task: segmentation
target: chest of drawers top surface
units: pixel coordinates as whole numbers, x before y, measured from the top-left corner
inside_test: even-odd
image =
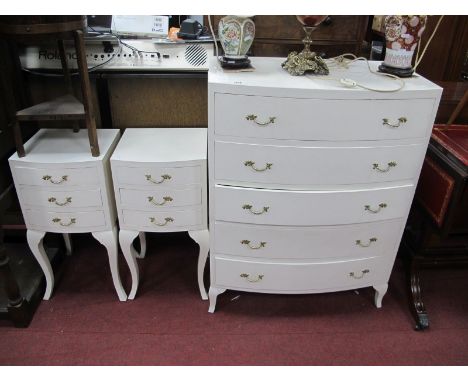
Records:
[[[144,128],[132,128],[126,130],[124,134],[112,156],[111,161],[133,162],[144,163],[173,163],[206,160],[207,152],[207,128],[156,128],[152,129]]]
[[[441,87],[418,75],[404,80],[405,85],[400,91],[379,93],[361,88],[347,88],[338,81],[343,78],[351,79],[367,87],[384,90],[398,89],[399,84],[394,80],[384,76],[371,74],[365,62],[360,61],[350,64],[348,68],[341,68],[331,67],[329,76],[291,76],[280,66],[286,58],[272,57],[251,57],[251,62],[255,70],[251,72],[226,72],[218,64],[215,57],[211,61],[207,80],[214,90],[221,84],[222,91],[229,93],[229,86],[232,85],[233,94],[254,94],[269,96],[312,97],[350,99],[398,99],[422,97],[437,97],[443,92]],[[372,70],[376,71],[380,62],[369,61]],[[273,88],[278,89],[278,93],[270,93]]]
[[[117,129],[98,129],[97,133],[100,150],[100,156],[94,157],[90,154],[88,134],[86,129],[82,129],[78,132],[74,132],[70,129],[40,129],[25,145],[26,157],[19,158],[16,153],[11,156],[9,160],[21,164],[56,164],[62,166],[68,163],[89,164],[101,162],[109,152],[111,148],[118,139],[121,132]]]

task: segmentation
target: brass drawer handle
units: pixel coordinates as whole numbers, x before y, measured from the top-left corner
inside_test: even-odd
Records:
[[[356,245],[360,246],[361,247],[368,247],[373,243],[377,241],[377,238],[375,237],[371,237],[373,238],[370,238],[368,243],[366,244],[364,244],[360,241],[362,240],[356,240]]]
[[[63,175],[60,180],[55,180],[49,175],[44,175],[42,178],[43,180],[48,181],[53,184],[60,184],[68,180],[68,175]]]
[[[174,221],[174,219],[170,217],[166,217],[164,223],[161,223],[157,222],[156,218],[152,217],[148,219],[150,220],[150,222],[155,225],[160,226],[164,226],[168,224],[169,223]]]
[[[170,180],[172,177],[168,174],[165,174],[161,175],[161,180],[157,181],[157,180],[152,179],[152,175],[145,175],[146,179],[147,180],[155,184],[160,184],[167,180]]]
[[[269,117],[268,121],[262,122],[257,121],[258,116],[252,114],[248,115],[247,115],[246,118],[247,120],[255,122],[257,125],[262,126],[266,126],[270,124],[274,124],[276,119],[276,117]]]
[[[384,173],[389,171],[392,167],[396,167],[397,165],[398,164],[394,161],[392,161],[387,163],[387,167],[384,169],[379,167],[381,166],[377,163],[373,163],[373,169],[379,172],[380,172]]]
[[[173,200],[173,198],[169,196],[162,197],[163,201],[159,203],[156,200],[155,202],[155,198],[151,196],[149,196],[148,199],[148,201],[154,205],[159,206],[161,206],[167,203],[168,202],[172,202]]]
[[[381,211],[382,209],[387,207],[387,204],[385,203],[380,203],[377,209],[374,209],[369,206],[371,205],[365,205],[365,210],[372,213],[377,213]]]
[[[407,118],[405,117],[402,117],[398,118],[398,123],[391,123],[388,118],[383,118],[383,124],[385,127],[385,125],[393,128],[397,128],[401,126],[403,124],[407,122]]]
[[[252,209],[254,207],[251,205],[246,204],[241,207],[245,210],[249,210],[252,214],[256,215],[260,215],[264,213],[268,212],[269,208],[268,206],[263,207],[261,210],[257,211],[256,211]]]
[[[58,206],[64,206],[71,203],[72,201],[72,197],[66,197],[65,201],[63,202],[58,202],[56,198],[54,197],[50,197],[49,199],[48,197],[48,202],[53,203],[54,203]]]
[[[363,270],[362,270],[360,275],[358,276],[356,276],[354,272],[350,272],[349,275],[351,277],[355,279],[362,279],[365,275],[366,274],[370,272],[369,269],[365,269]]]
[[[244,164],[246,167],[250,167],[254,170],[258,172],[263,172],[267,170],[271,169],[271,168],[273,164],[271,163],[266,163],[265,167],[261,168],[257,168],[255,165],[255,162],[251,161],[245,161]]]
[[[53,221],[52,222],[60,224],[62,226],[67,227],[65,226],[70,226],[76,223],[76,218],[71,218],[69,222],[67,223],[63,223],[60,218],[55,218],[51,220]]]
[[[264,275],[257,275],[256,278],[251,278],[249,274],[244,273],[239,275],[241,276],[239,277],[244,278],[249,282],[253,283],[261,281],[263,279]]]
[[[250,249],[255,250],[265,247],[267,243],[265,242],[261,242],[256,246],[251,245],[251,244],[250,240],[243,240],[242,239],[241,244],[247,245]]]

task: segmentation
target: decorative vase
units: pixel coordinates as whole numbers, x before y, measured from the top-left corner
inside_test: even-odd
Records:
[[[386,51],[384,63],[379,66],[379,71],[396,75],[400,77],[409,77],[413,74],[414,70],[412,66],[412,59],[417,46],[426,27],[427,20],[427,16],[415,15],[402,16],[394,15],[390,15],[385,17],[384,23],[385,27],[386,47]]]
[[[220,41],[224,51],[224,55],[221,59],[222,66],[231,67],[245,67],[250,65],[250,61],[247,56],[247,53],[253,42],[255,34],[255,23],[247,16],[228,15],[221,19],[218,26],[218,33]]]

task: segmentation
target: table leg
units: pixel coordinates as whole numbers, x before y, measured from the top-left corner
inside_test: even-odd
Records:
[[[46,281],[46,288],[43,299],[45,300],[49,300],[51,296],[53,290],[54,284],[54,276],[52,268],[48,257],[44,249],[43,243],[43,239],[46,232],[30,230],[28,228],[27,233],[27,241],[30,248],[32,252],[39,264],[41,268],[44,273]]]
[[[386,284],[378,285],[372,287],[375,289],[375,296],[374,301],[375,299],[375,304],[377,308],[381,308],[382,306],[382,300],[387,291],[388,287],[388,286],[387,282]]]
[[[418,260],[415,256],[411,256],[410,263],[408,273],[408,277],[409,285],[411,293],[411,302],[410,302],[412,313],[416,321],[416,330],[423,330],[429,328],[429,321],[427,312],[424,304],[422,299],[422,295],[421,291],[419,273],[419,264]]]
[[[198,268],[198,281],[200,293],[203,300],[207,300],[208,298],[204,284],[203,280],[204,272],[209,251],[209,230],[201,230],[199,231],[190,231],[188,232],[191,238],[198,243],[199,247]]]
[[[216,305],[218,295],[223,293],[227,290],[226,289],[218,288],[211,286],[209,290],[209,299],[210,303],[208,312],[210,313],[214,313]]]
[[[120,245],[125,258],[130,270],[132,278],[132,285],[130,293],[128,297],[130,299],[134,299],[138,288],[139,282],[139,270],[138,265],[136,259],[138,255],[133,245],[134,240],[139,234],[142,248],[141,251],[143,254],[146,249],[146,242],[141,240],[142,235],[138,231],[124,230],[120,230],[119,237]],[[144,239],[144,232],[143,237]],[[143,247],[144,242],[144,249]]]
[[[139,254],[137,253],[136,257],[140,258],[144,258],[146,254],[147,245],[146,244],[146,237],[145,232],[141,232],[139,233],[140,247],[140,252]]]
[[[69,256],[73,253],[72,252],[73,249],[70,234],[64,232],[63,237],[65,243],[66,251],[66,255]]]
[[[92,232],[93,237],[106,247],[108,255],[111,272],[114,285],[120,301],[127,301],[127,296],[121,282],[120,277],[118,266],[118,240],[117,229],[114,225],[113,230],[109,231]]]

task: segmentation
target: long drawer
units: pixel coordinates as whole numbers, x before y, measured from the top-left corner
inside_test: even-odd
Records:
[[[369,222],[399,218],[406,216],[413,196],[414,186],[410,185],[375,189],[364,189],[333,191],[291,191],[258,189],[215,185],[215,220],[272,225],[330,225]]]
[[[263,260],[276,259],[319,259],[375,257],[393,255],[399,242],[401,229],[403,223],[401,219],[371,223],[333,226],[299,227],[286,227],[220,222],[216,222],[214,226],[214,252],[227,255],[258,258]]]
[[[290,185],[327,185],[358,184],[412,179],[417,177],[425,154],[425,144],[416,144],[376,147],[350,147],[276,146],[216,141],[215,146],[216,159],[215,164],[215,177],[217,182],[253,182],[263,184]]]
[[[406,139],[426,136],[431,132],[432,119],[433,99],[391,100],[333,100],[272,97],[237,95],[218,93],[215,96],[215,135],[226,136],[270,138],[277,139],[345,141],[366,140]]]
[[[176,167],[142,166],[131,167],[113,166],[112,169],[117,179],[118,184],[125,185],[134,185],[149,186],[161,188],[166,186],[172,188],[186,185],[201,184],[201,168],[198,166]]]
[[[16,166],[14,167],[15,175],[15,183],[16,185],[49,186],[59,188],[74,186],[80,186],[95,185],[99,184],[98,172],[96,167],[64,168],[36,168]]]
[[[151,190],[139,190],[123,188],[119,189],[121,206],[124,208],[133,208],[149,210],[156,210],[171,207],[175,207],[197,205],[201,205],[201,186],[198,185],[187,188],[181,189],[172,189],[168,188]]]
[[[92,207],[98,207],[102,206],[101,189],[81,190],[70,190],[64,191],[56,190],[50,187],[46,189],[41,187],[21,187],[20,193],[26,206],[41,207],[64,209],[68,209]]]
[[[251,290],[260,292],[297,293],[319,291],[330,291],[357,288],[385,282],[389,276],[393,262],[382,258],[369,258],[345,261],[314,263],[308,262],[295,263],[273,262],[260,262],[248,261],[226,257],[214,253],[215,286],[222,287],[241,290]]]
[[[147,231],[170,231],[183,230],[183,228],[191,227],[200,225],[203,221],[202,211],[202,207],[190,207],[192,208],[178,209],[172,209],[164,211],[156,211],[151,212],[144,211],[126,210],[122,210],[123,222],[124,227],[136,227],[140,230],[143,226]]]
[[[104,212],[99,210],[84,212],[54,212],[43,210],[25,210],[24,213],[28,228],[33,228],[42,229],[49,232],[86,232],[93,231],[106,226],[106,222]]]

